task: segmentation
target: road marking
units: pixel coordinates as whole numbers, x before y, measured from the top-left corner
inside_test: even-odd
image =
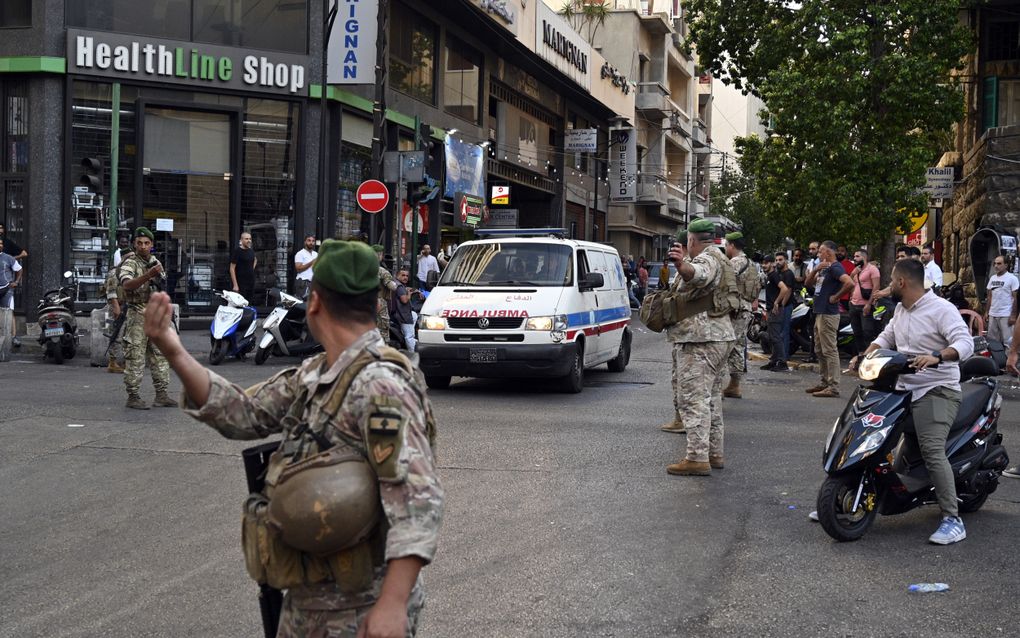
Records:
[[[73,428],[80,428],[85,427],[84,424],[68,424],[68,426],[66,427]]]

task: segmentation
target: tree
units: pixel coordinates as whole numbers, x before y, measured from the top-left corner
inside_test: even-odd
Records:
[[[559,13],[570,22],[575,31],[583,35],[586,31],[586,39],[589,44],[593,44],[595,35],[600,27],[604,25],[609,13],[605,0],[566,0]]]
[[[756,199],[754,181],[739,171],[724,172],[711,186],[711,211],[713,216],[720,215],[739,223],[745,241],[748,254],[759,252],[763,254],[770,254],[785,246],[785,237],[779,225],[765,215],[760,204]]]
[[[831,238],[851,246],[886,241],[906,219],[906,210],[927,207],[927,197],[918,191],[925,179],[925,169],[937,160],[943,135],[963,114],[962,94],[952,72],[960,67],[971,46],[970,33],[957,21],[961,0],[805,0],[797,4],[781,0],[688,0],[690,31],[701,62],[715,77],[764,99],[775,126],[767,138],[742,138],[741,167],[754,184],[756,201],[766,218],[774,221],[787,235],[799,241]]]

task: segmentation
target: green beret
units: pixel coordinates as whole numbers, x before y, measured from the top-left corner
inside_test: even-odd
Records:
[[[738,240],[742,240],[744,237],[742,232],[736,231],[737,232],[732,232],[725,235],[725,239],[730,242]]]
[[[362,242],[351,242],[331,239],[323,242],[320,247],[318,257],[313,268],[313,282],[339,294],[356,295],[379,289],[379,262],[371,248]]]
[[[688,232],[700,234],[703,233],[715,233],[715,225],[713,222],[703,219],[698,219],[691,222],[688,227]]]
[[[154,234],[148,227],[141,226],[136,229],[132,238],[147,237],[150,241],[154,241]]]
[[[384,246],[380,244],[373,244],[371,247],[374,252],[378,254],[382,254],[385,250]]]
[[[687,245],[687,237],[688,235],[687,231],[678,231],[676,237],[677,242]]]

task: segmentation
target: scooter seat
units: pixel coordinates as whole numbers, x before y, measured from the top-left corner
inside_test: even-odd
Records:
[[[956,417],[950,431],[951,436],[973,425],[983,410],[992,394],[992,389],[984,383],[961,383],[962,393],[962,400]]]

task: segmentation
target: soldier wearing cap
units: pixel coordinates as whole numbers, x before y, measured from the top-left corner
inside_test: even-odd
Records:
[[[726,252],[734,271],[738,289],[741,295],[739,312],[732,317],[733,329],[736,338],[728,356],[728,367],[730,382],[722,392],[723,396],[733,398],[741,398],[740,380],[746,371],[746,334],[753,304],[760,290],[760,280],[758,270],[744,252],[745,244],[742,232],[732,232],[725,235],[727,241]]]
[[[281,445],[269,460],[264,493],[251,495],[245,507],[244,549],[248,573],[257,581],[285,591],[278,635],[282,638],[313,636],[414,636],[424,599],[420,571],[435,555],[443,508],[443,492],[436,472],[432,448],[434,424],[422,377],[404,357],[384,344],[374,325],[379,292],[378,262],[371,248],[364,243],[327,240],[321,246],[307,303],[307,326],[326,351],[245,391],[203,367],[185,351],[170,323],[170,299],[161,293],[152,297],[145,318],[145,332],[165,353],[184,386],[183,406],[187,413],[231,439],[256,439],[282,433]],[[329,473],[315,470],[345,467],[326,463],[335,458],[368,471],[353,491],[348,483],[334,490]],[[348,528],[351,517],[371,521],[355,537],[333,528]],[[252,542],[248,531],[256,530],[258,540]]]
[[[733,326],[728,315],[716,316],[708,309],[682,319],[667,329],[667,340],[673,344],[673,359],[676,378],[675,404],[687,431],[687,447],[684,459],[667,467],[667,473],[677,475],[710,475],[712,469],[722,469],[723,463],[722,381],[727,371],[726,361],[734,339]],[[722,253],[714,248],[715,226],[711,221],[699,219],[689,224],[686,248],[678,243],[669,250],[669,258],[677,264],[677,287],[682,304],[693,307],[712,297],[727,278],[725,270],[731,268],[730,263]]]
[[[382,245],[376,244],[371,247],[375,250],[378,262],[378,300],[376,313],[377,327],[384,340],[388,343],[390,321],[388,311],[390,298],[398,287],[398,283],[390,272],[383,266],[384,249]]]
[[[134,251],[120,264],[118,277],[124,296],[127,314],[122,329],[125,359],[124,381],[128,396],[126,404],[127,408],[147,410],[149,406],[140,397],[140,388],[146,362],[149,366],[155,391],[154,407],[175,407],[178,403],[168,396],[169,372],[168,363],[161,351],[146,336],[143,329],[145,308],[154,291],[162,289],[165,281],[165,275],[161,263],[151,254],[154,237],[152,231],[140,226],[134,233]]]

